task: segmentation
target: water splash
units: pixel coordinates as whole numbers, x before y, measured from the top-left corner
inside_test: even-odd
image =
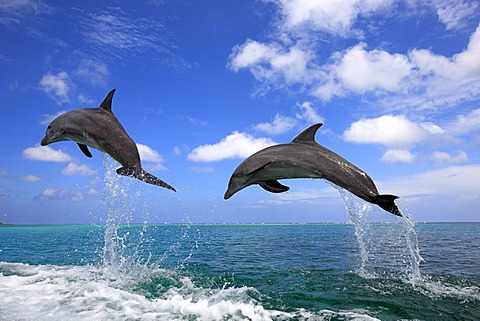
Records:
[[[405,239],[409,252],[409,263],[407,266],[407,270],[405,271],[410,281],[414,284],[418,281],[422,279],[420,271],[420,265],[423,260],[420,254],[420,251],[418,243],[418,237],[416,232],[414,228],[415,226],[415,221],[408,215],[404,214],[403,216],[405,224],[404,223]]]
[[[105,183],[104,193],[102,202],[106,205],[107,211],[107,215],[105,226],[104,243],[102,257],[104,269],[114,274],[118,272],[127,273],[139,272],[148,266],[152,255],[142,256],[141,249],[146,240],[144,236],[148,225],[144,224],[138,235],[131,235],[129,227],[139,202],[140,193],[130,193],[128,181],[117,175],[115,170],[118,165],[111,157],[106,154],[102,154],[102,158],[105,169],[104,183]],[[136,242],[130,242],[131,239],[136,239]]]
[[[151,244],[156,240],[149,238],[148,228],[156,229],[145,221],[141,229],[130,224],[135,216],[148,214],[146,203],[142,200],[140,190],[132,191],[130,185],[134,186],[135,182],[116,174],[116,168],[120,165],[105,153],[102,157],[105,169],[103,202],[106,206],[107,214],[105,225],[104,244],[101,256],[104,269],[111,273],[110,277],[119,278],[121,273],[139,277],[163,265],[173,265],[182,270],[197,250],[200,237],[200,231],[192,225],[186,213],[186,224],[182,225],[176,242],[170,245],[160,257],[154,257],[150,251]]]
[[[367,271],[367,267],[369,260],[369,243],[371,239],[370,225],[371,207],[368,203],[362,201],[346,190],[337,186],[332,184],[339,192],[345,203],[346,208],[350,223],[354,225],[355,235],[359,249],[361,262],[357,273],[361,276],[367,278],[373,278],[375,275]]]
[[[400,228],[396,224],[392,224],[390,229],[385,232],[382,228],[381,233],[372,230],[371,220],[372,206],[368,203],[344,189],[333,184],[330,184],[338,190],[345,203],[346,208],[350,223],[354,224],[355,234],[359,249],[361,262],[357,273],[364,278],[373,278],[377,276],[369,268],[370,261],[374,260],[376,264],[380,264],[387,265],[390,269],[392,264],[399,264],[404,268],[402,272],[407,281],[413,284],[421,280],[420,265],[423,260],[420,254],[417,235],[415,229],[415,221],[407,214],[403,214],[403,223],[400,223]],[[390,262],[381,262],[380,253],[385,252],[385,249],[380,247],[389,247],[389,256],[383,257],[383,260]]]

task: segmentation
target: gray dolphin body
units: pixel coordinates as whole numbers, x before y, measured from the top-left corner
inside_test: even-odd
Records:
[[[92,155],[87,146],[91,147],[108,154],[114,159],[119,162],[122,166],[116,170],[117,174],[132,177],[138,179],[147,183],[159,186],[175,191],[173,187],[151,174],[142,169],[139,155],[137,147],[111,110],[112,99],[116,89],[112,89],[108,94],[104,100],[98,108],[85,108],[73,110],[60,115],[50,123],[46,131],[46,135],[41,141],[42,146],[61,141],[73,141],[77,143],[80,149],[90,159]]]
[[[315,142],[315,133],[323,125],[319,123],[308,128],[296,137],[291,143],[275,145],[264,149],[250,156],[237,167],[231,177],[224,198],[227,199],[240,190],[254,184],[258,184],[267,191],[274,193],[286,192],[290,188],[279,183],[277,179],[306,178],[315,178],[325,179],[347,190],[366,201],[377,205],[396,216],[403,216],[394,202],[398,197],[393,195],[380,195],[372,179],[363,171],[332,151]]]

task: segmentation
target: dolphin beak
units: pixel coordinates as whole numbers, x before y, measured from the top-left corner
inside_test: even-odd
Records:
[[[236,193],[246,187],[245,185],[238,185],[240,184],[236,181],[232,181],[232,179],[229,183],[227,190],[224,195],[224,199],[226,200],[228,199]]]
[[[51,143],[51,141],[49,140],[47,135],[45,135],[45,137],[41,140],[40,144],[41,146],[45,146]]]
[[[233,192],[229,189],[228,188],[224,195],[224,199],[226,200],[230,198],[235,192]]]

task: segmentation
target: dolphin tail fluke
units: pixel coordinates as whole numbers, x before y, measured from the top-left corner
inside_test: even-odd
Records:
[[[384,195],[379,195],[372,197],[375,201],[374,203],[379,206],[383,209],[397,216],[402,216],[401,212],[400,211],[394,201],[394,200],[398,198],[398,196],[386,194],[382,194]]]
[[[121,175],[130,177],[138,179],[149,184],[155,185],[169,189],[175,192],[176,192],[175,188],[174,188],[165,182],[153,175],[143,170],[139,171],[131,168],[123,167],[119,167],[116,171],[118,175]]]

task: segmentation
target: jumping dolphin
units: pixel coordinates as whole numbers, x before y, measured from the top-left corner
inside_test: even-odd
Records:
[[[363,171],[332,151],[318,144],[315,140],[315,134],[322,124],[318,123],[306,129],[290,143],[270,146],[250,156],[237,167],[231,177],[224,198],[227,199],[240,190],[254,184],[258,184],[264,189],[273,193],[279,193],[288,191],[289,187],[283,185],[276,180],[280,179],[301,178],[316,178],[325,179],[347,190],[368,202],[372,203],[397,216],[403,216],[393,201],[399,197],[392,195],[380,195],[372,179]]]
[[[141,166],[140,159],[137,147],[113,113],[111,107],[112,103],[112,99],[116,89],[112,89],[98,108],[85,108],[73,110],[62,114],[52,121],[47,128],[45,137],[41,141],[42,146],[57,142],[70,140],[76,142],[85,156],[91,158],[92,155],[87,146],[91,147],[108,154],[114,159],[119,162],[122,166],[116,170],[117,174],[138,179],[147,183],[160,186],[171,190],[176,191],[173,187],[151,174],[143,170]]]

